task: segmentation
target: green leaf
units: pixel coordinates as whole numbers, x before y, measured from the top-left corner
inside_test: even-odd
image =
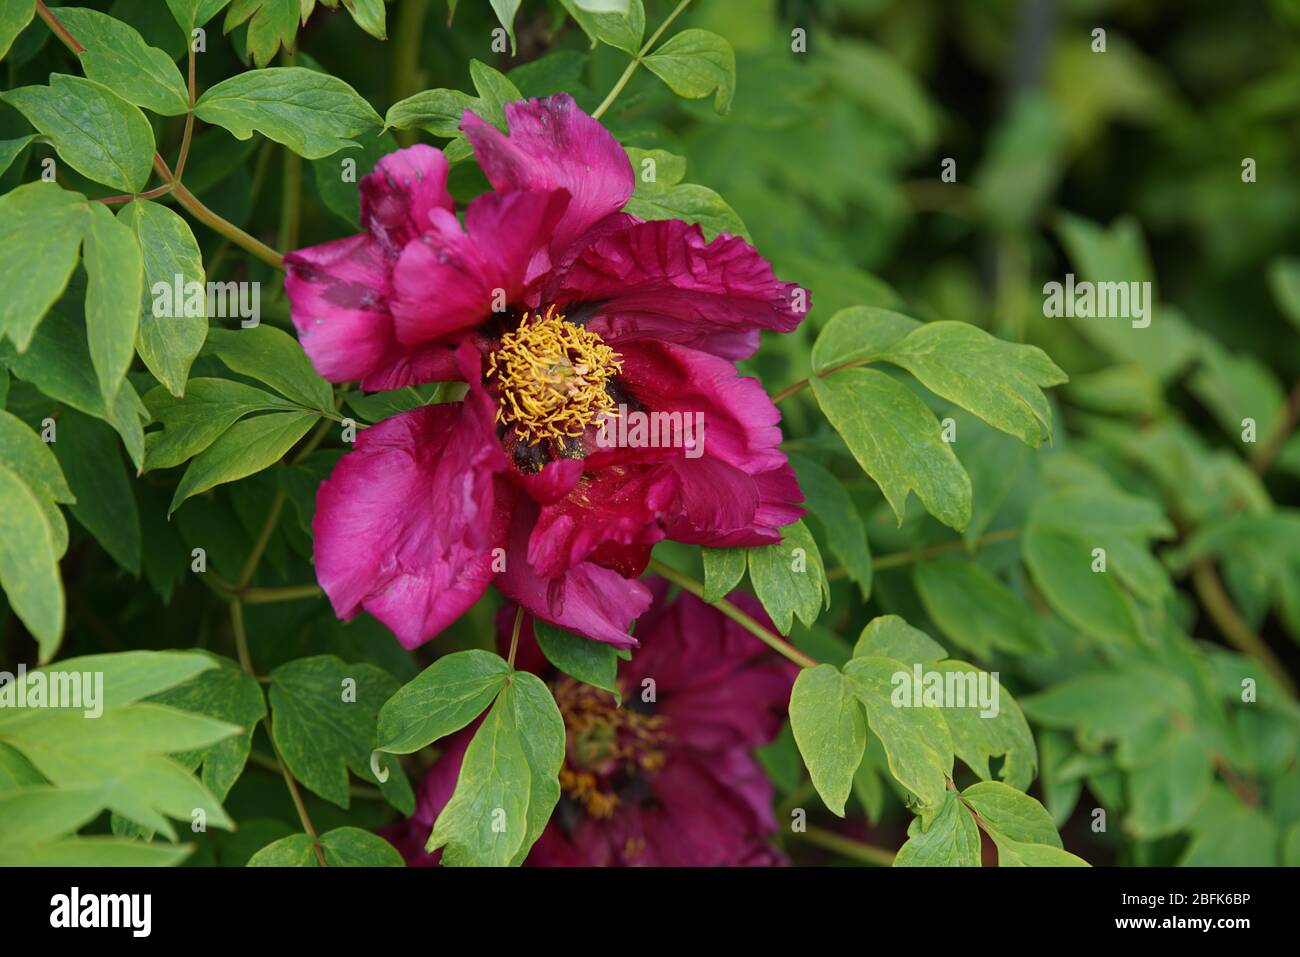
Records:
[[[779,544],[749,548],[748,557],[750,579],[757,596],[781,633],[788,635],[795,615],[806,625],[812,626],[824,604],[829,607],[830,593],[821,556],[815,541],[801,520],[781,529],[783,538]]]
[[[177,276],[181,277],[182,290],[192,283],[205,287],[205,274],[199,246],[187,222],[171,209],[150,201],[137,200],[124,207],[117,219],[134,231],[143,256],[144,279],[142,300],[143,304],[136,347],[147,368],[168,391],[177,396],[183,394],[191,365],[202,348],[208,333],[207,316],[190,316],[177,306],[174,289]],[[160,314],[153,308],[159,297],[154,294],[159,283],[173,289],[171,314]]]
[[[505,29],[509,37],[511,45],[511,55],[514,56],[516,52],[516,40],[514,28],[514,20],[522,0],[488,0],[499,22]]]
[[[621,707],[621,695],[617,685],[618,651],[611,645],[573,634],[550,623],[533,618],[533,632],[538,645],[548,661],[562,672],[587,684],[611,693]]]
[[[0,273],[0,334],[6,334],[20,352],[26,350],[38,325],[66,287],[77,263],[83,228],[90,215],[85,197],[44,181],[23,185],[0,198],[0,220],[6,224],[0,243],[0,256],[7,267]]]
[[[26,146],[36,139],[34,133],[14,139],[0,140],[0,175],[4,174],[13,162]]]
[[[88,530],[121,567],[136,575],[140,573],[142,535],[139,515],[130,477],[123,463],[118,442],[107,424],[67,409],[58,423],[59,441],[54,444],[54,449],[76,500],[69,508],[78,521]]]
[[[913,571],[913,582],[927,614],[944,634],[956,644],[973,652],[981,658],[987,658],[994,649],[1020,654],[1038,653],[1045,650],[1031,610],[984,567],[973,561],[961,559],[938,559],[917,564]]]
[[[700,549],[704,573],[704,600],[711,603],[723,599],[739,585],[745,574],[748,552],[743,548],[705,548]]]
[[[500,656],[481,649],[473,649],[443,656],[402,687],[383,704],[378,716],[378,750],[398,754],[414,753],[436,740],[463,728],[481,714],[505,684],[511,670]]]
[[[195,27],[202,27],[227,5],[231,0],[165,0],[173,16],[188,38]]]
[[[1025,710],[1037,723],[1049,726],[1074,729],[1085,746],[1094,749],[1105,742],[1126,736],[1154,719],[1177,714],[1190,717],[1196,713],[1193,696],[1183,680],[1161,670],[1130,661],[1124,672],[1088,674],[1057,683],[1044,691],[1026,698],[1022,703]]]
[[[1088,862],[1058,847],[1037,843],[1023,843],[992,835],[999,852],[999,867],[1089,867]]]
[[[750,240],[749,234],[737,213],[713,190],[703,186],[679,183],[685,172],[685,160],[661,150],[647,151],[629,147],[626,151],[635,173],[635,191],[625,207],[626,211],[647,220],[677,219],[700,225],[706,238],[710,242],[720,234],[727,233]]]
[[[1279,257],[1270,263],[1268,275],[1269,287],[1280,309],[1296,328],[1300,330],[1300,259],[1293,257]]]
[[[143,286],[143,265],[141,249],[133,231],[118,221],[106,205],[93,202],[85,228],[83,259],[88,278],[85,312],[90,355],[105,407],[111,409],[134,355]]]
[[[44,776],[60,788],[100,789],[104,806],[129,820],[174,839],[175,833],[167,817],[190,821],[195,810],[202,810],[209,824],[228,829],[233,826],[217,799],[178,763],[163,755],[203,747],[240,731],[231,725],[156,704],[139,703],[105,709],[99,717],[89,722],[80,711],[27,709],[19,718],[0,725],[0,739],[20,750]]]
[[[939,811],[944,800],[947,780],[952,775],[953,761],[952,739],[940,709],[926,706],[898,707],[893,703],[895,687],[903,680],[911,681],[912,669],[897,659],[871,656],[853,658],[844,668],[846,678],[865,710],[870,731],[878,737],[886,753],[890,774],[916,796],[922,809],[928,811]]]
[[[382,41],[387,39],[386,26],[386,11],[383,0],[343,0],[343,4],[359,27],[372,36]]]
[[[1067,621],[1099,640],[1122,645],[1133,645],[1142,643],[1142,633],[1135,606],[1110,572],[1093,572],[1093,551],[1097,544],[1074,533],[1031,525],[1024,533],[1021,541],[1023,557],[1035,583],[1055,610]]]
[[[32,786],[0,793],[0,820],[5,820],[5,828],[0,833],[0,862],[16,848],[42,844],[75,831],[95,817],[103,807],[100,793],[93,789],[59,789],[46,786]]]
[[[714,108],[717,113],[724,114],[729,111],[735,88],[735,56],[731,46],[723,37],[709,31],[698,29],[687,29],[673,36],[643,60],[644,66],[663,80],[679,96],[695,100],[714,93]]]
[[[1032,448],[1040,445],[1044,434],[1051,439],[1051,410],[1041,389],[1066,382],[1068,377],[1037,347],[1003,341],[968,323],[941,321],[920,326],[892,346],[881,358],[909,371],[931,391],[961,406],[995,427],[1017,437]]]
[[[227,34],[244,22],[248,21],[247,44],[248,52],[257,66],[262,67],[271,61],[282,45],[290,51],[294,48],[300,15],[304,11],[298,0],[234,0],[224,21],[223,32]]]
[[[72,673],[77,672],[103,675],[103,693],[101,703],[105,709],[131,704],[179,685],[213,667],[213,658],[205,653],[173,651],[128,651],[69,658],[28,673],[28,680],[37,673],[48,675],[55,672]]]
[[[829,319],[817,338],[811,354],[811,365],[816,374],[823,375],[849,362],[860,363],[876,359],[888,352],[893,346],[922,325],[919,321],[899,313],[876,307],[856,306],[840,310]]]
[[[960,532],[971,519],[971,482],[949,445],[942,440],[938,422],[922,400],[902,384],[881,372],[853,367],[824,378],[815,376],[810,380],[817,401],[862,468],[877,482],[901,524],[909,492],[914,490],[927,510],[941,521]]]
[[[815,461],[799,455],[790,455],[790,461],[796,470],[801,488],[805,495],[805,505],[822,523],[830,550],[840,562],[851,580],[858,584],[864,601],[870,599],[873,569],[865,525],[849,493],[834,475]]]
[[[0,11],[0,61],[6,56],[14,40],[27,26],[34,14],[35,6],[35,0],[10,0]]]
[[[25,422],[8,412],[0,409],[0,465],[6,466],[21,478],[38,497],[44,496],[54,502],[71,503],[76,500],[50,447]]]
[[[884,615],[874,619],[863,629],[853,650],[853,657],[871,656],[896,659],[908,665],[938,661],[948,656],[946,650],[924,632],[910,625],[902,618],[896,615]]]
[[[223,657],[192,655],[204,660],[209,666],[188,681],[152,696],[152,701],[240,726],[243,732],[196,750],[172,755],[177,761],[191,769],[202,765],[202,782],[223,802],[243,771],[249,755],[256,725],[267,713],[266,703],[259,683],[235,662]]]
[[[1062,843],[1051,816],[1039,802],[1021,791],[1000,782],[984,781],[966,788],[962,793],[962,798],[980,817],[988,828],[1006,838],[1016,841],[1062,847]]]
[[[326,159],[313,161],[312,165],[316,188],[325,206],[354,228],[360,229],[360,205],[359,182],[374,170],[380,158],[400,148],[391,133],[377,136],[363,136],[359,147],[345,149]]]
[[[181,863],[193,850],[193,844],[171,845],[159,843],[144,843],[138,839],[94,836],[62,839],[37,847],[8,849],[6,853],[0,855],[0,866],[31,867],[152,867],[171,866]]]
[[[62,6],[58,11],[58,18],[85,49],[79,58],[86,77],[120,93],[129,102],[163,115],[172,116],[187,113],[189,105],[185,81],[172,59],[163,51],[149,45],[133,27],[111,16],[92,10]]]
[[[148,414],[128,380],[123,382],[111,410],[105,408],[91,363],[84,332],[79,323],[63,312],[67,305],[59,305],[49,313],[24,354],[16,355],[0,342],[0,363],[7,363],[11,373],[35,386],[47,396],[85,413],[109,422],[122,438],[132,462],[138,469],[143,464],[144,440],[142,420]]]
[[[504,109],[506,103],[518,100],[521,96],[516,86],[503,74],[489,66],[475,59],[471,59],[469,66],[471,79],[480,98],[473,111],[505,132],[507,128]]]
[[[188,498],[219,485],[239,480],[275,464],[306,434],[319,419],[318,414],[301,412],[277,412],[258,416],[238,422],[192,460],[178,484],[168,511],[169,516]]]
[[[430,852],[444,847],[442,863],[448,866],[505,866],[523,859],[559,797],[558,774],[564,758],[565,736],[563,718],[542,681],[527,672],[514,672],[468,746],[453,795],[439,815],[425,848]]]
[[[320,159],[346,147],[358,145],[354,137],[381,125],[381,120],[370,105],[341,79],[301,67],[280,67],[247,71],[216,84],[200,96],[194,114],[206,122],[224,127],[240,140],[248,139],[255,130],[307,159]]]
[[[158,387],[144,397],[144,402],[154,419],[162,424],[163,429],[145,433],[146,453],[145,470],[174,467],[206,449],[236,421],[252,412],[289,410],[295,407],[280,397],[245,384],[226,379],[198,378],[188,381],[185,395],[179,399],[172,397],[164,387]]]
[[[558,773],[564,761],[564,720],[541,679],[526,672],[514,672],[465,751],[456,788],[435,823],[424,850],[443,848],[442,861],[446,866],[504,866],[523,859],[539,832],[538,819],[546,820],[559,797]]]
[[[392,805],[409,815],[414,809],[414,797],[400,764],[389,761],[380,767],[387,779],[381,782],[372,770],[372,753],[376,750],[377,720],[382,705],[399,689],[395,678],[376,666],[360,663],[348,664],[329,654],[294,660],[271,671],[270,695],[273,740],[291,774],[313,792],[345,809],[350,805],[348,769],[364,780],[378,785]]]
[[[974,819],[954,792],[948,792],[941,809],[926,826],[920,817],[913,819],[908,828],[909,840],[900,848],[893,862],[894,867],[981,867],[981,845],[978,828]]]
[[[528,672],[514,672],[509,687],[501,694],[512,708],[514,726],[522,732],[522,745],[530,771],[526,837],[510,862],[512,866],[520,866],[536,841],[544,831],[561,794],[558,777],[565,760],[566,748],[566,724],[549,688],[541,679]]]
[[[1185,867],[1249,867],[1272,866],[1277,865],[1280,835],[1277,826],[1269,816],[1258,808],[1242,804],[1221,785],[1216,785],[1192,824],[1192,838],[1178,864]]]
[[[645,28],[645,12],[642,0],[561,0],[562,4],[591,41],[593,48],[598,41],[633,55],[637,54],[641,46]]]
[[[927,670],[944,678],[946,688],[951,683],[957,696],[964,697],[963,706],[957,706],[957,700],[947,701],[940,711],[948,727],[955,755],[984,781],[991,780],[989,758],[1003,756],[999,775],[1009,786],[1023,791],[1033,782],[1037,768],[1037,750],[1031,733],[1019,706],[1006,689],[1001,687],[996,674],[987,676],[985,687],[993,687],[996,695],[987,708],[980,697],[982,671],[962,661],[950,660],[929,665]]]
[[[152,127],[139,109],[105,86],[88,79],[52,73],[49,87],[29,86],[3,93],[2,98],[26,117],[33,126],[50,139],[62,159],[89,179],[130,193],[142,192],[149,177],[155,148]]]
[[[1177,734],[1154,758],[1130,770],[1128,777],[1128,812],[1124,821],[1126,830],[1139,840],[1154,840],[1184,830],[1209,794],[1215,774],[1206,745],[1196,733],[1183,732]]]
[[[377,835],[356,827],[347,826],[335,829],[320,835],[320,845],[327,864],[332,867],[405,867],[402,857],[392,845]],[[320,867],[310,836],[303,834],[296,834],[278,840],[256,852],[247,862],[248,867]]]
[[[203,353],[216,356],[232,370],[265,383],[295,403],[325,412],[334,412],[332,386],[315,371],[305,353],[295,339],[283,331],[267,325],[260,325],[252,328],[236,330],[211,329]]]
[[[10,607],[37,641],[41,662],[48,661],[59,647],[64,624],[64,597],[55,548],[55,535],[40,501],[19,475],[0,463],[0,582]]]
[[[460,125],[465,109],[471,109],[478,103],[477,99],[462,91],[449,89],[435,89],[421,92],[393,104],[388,110],[384,119],[384,128],[411,129],[420,129],[443,138],[456,138],[460,136]]]
[[[866,725],[861,708],[848,681],[833,665],[824,664],[799,671],[791,693],[789,712],[794,737],[817,792],[830,811],[841,817],[866,745]]]

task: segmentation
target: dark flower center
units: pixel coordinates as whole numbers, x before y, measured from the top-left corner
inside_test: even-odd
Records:
[[[551,685],[566,726],[567,742],[565,763],[560,772],[560,784],[566,796],[593,818],[608,818],[624,801],[639,801],[649,797],[646,783],[663,765],[666,759],[664,747],[670,740],[665,729],[667,718],[639,712],[628,707],[618,708],[611,694],[564,676]]]

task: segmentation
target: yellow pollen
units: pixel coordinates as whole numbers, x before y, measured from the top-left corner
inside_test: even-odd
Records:
[[[595,333],[570,322],[551,305],[544,314],[526,312],[517,329],[503,336],[499,349],[489,357],[487,376],[498,381],[500,396],[496,421],[513,426],[521,438],[530,445],[545,440],[579,436],[601,415],[612,410],[616,404],[605,388],[622,367],[620,356]]]
[[[566,726],[567,750],[559,780],[562,790],[592,817],[600,819],[612,816],[620,804],[620,798],[611,790],[609,778],[619,770],[653,775],[666,763],[663,747],[668,741],[666,718],[617,707],[612,695],[566,676],[551,686]]]

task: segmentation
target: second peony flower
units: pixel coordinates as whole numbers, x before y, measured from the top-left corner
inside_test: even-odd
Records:
[[[745,240],[724,233],[708,243],[699,227],[675,220],[645,221],[621,211],[634,191],[633,169],[619,142],[564,94],[505,105],[509,135],[467,111],[461,125],[493,190],[471,201],[460,220],[446,185],[448,163],[440,151],[422,144],[386,156],[360,186],[363,233],[287,255],[286,287],[301,342],[318,372],[330,380],[382,391],[434,381],[463,381],[469,386],[463,401],[422,406],[366,429],[320,489],[314,526],[316,574],[340,618],[366,610],[386,624],[406,647],[420,645],[454,621],[492,585],[533,615],[579,634],[622,647],[635,645],[628,627],[650,604],[650,592],[638,581],[654,544],[665,539],[716,547],[764,545],[780,541],[779,528],[800,518],[802,495],[780,445],[779,414],[757,381],[739,374],[734,363],[755,353],[761,330],[791,332],[811,304],[805,290],[777,279],[770,265]],[[685,442],[628,441],[627,417],[658,413]]]

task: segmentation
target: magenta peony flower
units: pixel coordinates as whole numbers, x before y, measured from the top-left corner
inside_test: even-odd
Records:
[[[797,668],[765,648],[752,635],[713,608],[685,592],[671,603],[664,603],[665,582],[652,582],[657,602],[637,623],[642,645],[630,662],[620,663],[618,681],[624,704],[617,708],[612,695],[548,670],[531,636],[531,621],[526,618],[519,651],[519,665],[547,676],[568,730],[566,758],[560,777],[563,794],[551,820],[525,862],[533,866],[748,866],[779,863],[782,859],[768,842],[776,829],[771,786],[752,750],[774,738],[783,720]],[[454,789],[464,751],[474,731],[472,726],[449,739],[441,756],[421,782],[415,816],[384,832],[412,866],[436,864],[441,852],[430,855],[422,850],[437,817]],[[769,621],[753,597],[737,593],[729,598],[765,625]],[[508,635],[513,607],[501,617],[502,635]],[[653,701],[646,701],[645,679],[653,679]]]
[[[341,618],[367,609],[411,648],[437,634],[477,600],[490,582],[534,615],[597,640],[630,647],[629,625],[650,603],[649,591],[637,581],[653,545],[664,538],[713,546],[759,545],[780,541],[777,529],[799,518],[802,495],[779,444],[778,413],[756,380],[739,376],[733,361],[753,355],[762,329],[790,332],[802,318],[795,286],[777,280],[768,264],[745,240],[725,234],[707,243],[698,227],[678,221],[644,221],[620,211],[633,192],[633,170],[619,142],[564,95],[506,105],[509,136],[467,111],[462,126],[494,191],[473,200],[460,223],[446,188],[447,162],[438,150],[420,145],[386,156],[360,186],[364,233],[287,255],[286,286],[302,345],[323,377],[383,390],[431,381],[463,380],[470,386],[463,402],[425,406],[366,429],[320,490],[314,527],[317,576]],[[677,415],[676,423],[703,421],[704,431],[675,447],[602,442],[601,421],[638,413]]]

